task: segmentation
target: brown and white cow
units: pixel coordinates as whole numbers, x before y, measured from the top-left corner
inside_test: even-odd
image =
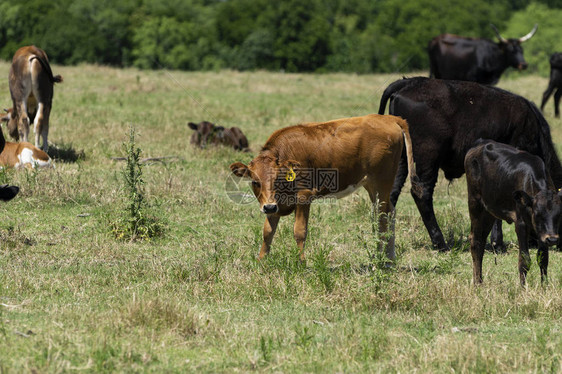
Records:
[[[19,187],[15,186],[10,186],[6,184],[2,185],[0,185],[0,200],[4,201],[8,201],[12,199],[17,195],[19,191]],[[4,138],[3,133],[0,128],[0,152],[2,152],[4,148],[6,143]]]
[[[234,175],[251,179],[253,191],[259,202],[262,211],[266,216],[263,232],[263,242],[259,255],[261,260],[269,251],[280,217],[295,212],[294,237],[299,248],[301,260],[304,260],[304,249],[311,201],[326,196],[344,197],[362,186],[366,189],[373,204],[379,201],[381,214],[379,218],[379,228],[381,233],[388,232],[389,218],[394,209],[390,201],[390,194],[404,147],[407,155],[412,181],[416,183],[411,144],[407,122],[399,117],[372,114],[366,116],[334,120],[329,122],[300,124],[278,130],[271,135],[257,157],[247,165],[238,162],[229,166]],[[390,236],[386,248],[386,255],[391,260],[395,259],[393,226],[391,222]]]
[[[217,145],[223,145],[234,148],[236,150],[240,150],[245,152],[249,152],[248,141],[246,137],[238,127],[225,128],[222,126],[217,126],[210,122],[206,121],[203,121],[198,124],[191,122],[187,124],[194,132],[191,137],[191,144],[194,144],[201,148],[205,148],[208,144]]]
[[[10,136],[16,140],[28,141],[30,123],[33,119],[35,138],[35,146],[40,148],[40,136],[43,143],[42,147],[43,151],[48,151],[48,142],[49,120],[52,104],[54,83],[62,82],[61,75],[53,76],[46,52],[35,46],[26,46],[17,50],[13,58],[9,76],[9,85],[13,106],[2,119],[7,122]]]
[[[6,142],[3,150],[0,154],[0,167],[21,168],[49,168],[54,166],[52,161],[47,153],[28,142],[22,142],[18,143],[10,142]]]

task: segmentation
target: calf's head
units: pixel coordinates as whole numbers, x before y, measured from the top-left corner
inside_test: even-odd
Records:
[[[197,124],[189,121],[188,126],[196,132],[192,134],[191,143],[203,148],[209,143],[220,143],[220,139],[223,138],[224,127],[220,126],[215,126],[214,124],[207,121],[204,121]]]
[[[13,108],[8,108],[10,109],[3,109],[6,114],[1,117],[0,116],[0,121],[6,123],[7,123],[7,127],[10,135],[13,139],[19,140],[18,121],[17,115],[14,114]]]
[[[524,214],[529,219],[536,234],[540,242],[550,246],[558,243],[559,237],[558,231],[562,202],[561,203],[562,192],[555,193],[554,191],[547,190],[538,192],[534,197],[529,196],[525,191],[515,191],[513,194],[517,206],[518,212]]]
[[[276,159],[268,156],[259,156],[247,165],[239,162],[233,163],[230,167],[233,174],[239,177],[250,179],[253,192],[259,202],[261,211],[266,215],[274,214],[285,215],[291,213],[294,209],[297,203],[297,187],[300,163],[293,161],[288,161],[280,162]]]

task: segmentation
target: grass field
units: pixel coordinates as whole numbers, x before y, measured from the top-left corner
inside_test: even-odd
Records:
[[[469,227],[464,177],[450,185],[441,177],[434,196],[439,222],[454,249],[446,254],[435,253],[410,195],[404,190],[397,207],[396,238],[399,265],[394,269],[381,269],[368,258],[378,240],[371,231],[369,196],[363,191],[333,204],[313,204],[305,266],[298,264],[292,232],[292,216],[282,220],[273,244],[271,256],[261,263],[256,260],[264,217],[256,204],[236,205],[224,193],[230,162],[249,161],[274,129],[306,121],[318,121],[377,112],[381,92],[400,75],[304,75],[257,72],[184,73],[180,72],[122,70],[87,65],[74,67],[53,66],[53,72],[64,76],[64,83],[56,86],[49,140],[56,148],[85,154],[75,162],[58,161],[54,170],[12,171],[0,177],[22,188],[15,200],[1,205],[0,240],[0,372],[305,372],[333,373],[380,372],[562,372],[562,253],[551,252],[549,285],[541,286],[534,254],[527,289],[519,287],[514,227],[507,227],[508,252],[504,254],[485,253],[483,286],[475,288],[471,283],[472,269],[467,239]],[[121,217],[127,202],[122,175],[124,164],[110,158],[124,156],[123,145],[133,124],[143,157],[177,156],[171,160],[144,165],[146,198],[165,229],[164,235],[147,242],[118,242],[110,231],[111,223]],[[254,153],[245,154],[222,148],[201,150],[190,147],[187,122],[205,120],[244,129]],[[539,102],[548,81],[543,78],[514,76],[501,82],[500,86]],[[551,101],[545,113],[560,153],[562,142],[562,121],[554,118]],[[0,81],[0,102],[7,107],[11,103],[6,79]],[[0,62],[0,77],[8,77],[9,64]]]

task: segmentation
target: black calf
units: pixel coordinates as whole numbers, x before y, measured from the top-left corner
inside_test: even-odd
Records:
[[[488,140],[478,142],[476,146],[469,150],[465,158],[465,166],[468,189],[468,201],[471,224],[470,240],[473,263],[473,280],[475,284],[482,283],[482,261],[486,239],[496,219],[501,219],[511,223],[515,222],[515,228],[519,244],[519,265],[520,281],[523,286],[530,264],[530,257],[528,249],[528,243],[531,233],[535,234],[539,241],[537,257],[541,273],[541,282],[547,279],[548,255],[548,247],[557,243],[559,238],[558,233],[559,221],[562,204],[561,200],[562,192],[557,192],[552,181],[546,172],[544,162],[538,157],[504,144]]]

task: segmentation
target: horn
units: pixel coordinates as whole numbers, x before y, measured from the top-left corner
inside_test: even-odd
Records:
[[[519,37],[519,42],[522,43],[530,39],[536,32],[538,28],[538,24],[535,24],[533,29],[526,35],[520,38]]]
[[[4,110],[7,114],[9,111],[8,109],[4,109]]]
[[[490,25],[496,34],[497,38],[501,41],[500,42],[506,43],[507,41],[507,39],[503,38],[499,33],[499,32],[496,27],[492,24],[490,24]]]

